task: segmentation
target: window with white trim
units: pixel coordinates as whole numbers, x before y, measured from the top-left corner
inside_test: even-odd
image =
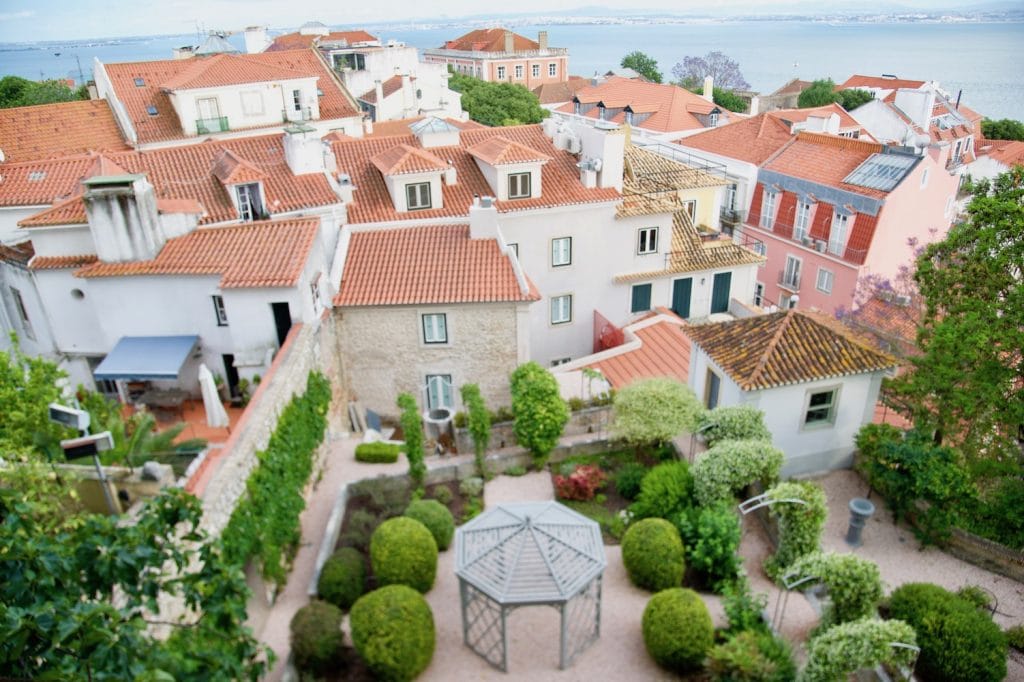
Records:
[[[708,127],[717,127],[719,120],[719,112],[714,111],[709,114],[708,119]]]
[[[573,113],[576,115],[580,115],[581,111],[581,105],[578,101],[573,103]]]
[[[228,326],[228,318],[227,318],[225,305],[222,296],[218,295],[213,295],[212,298],[213,304],[215,311],[215,315],[218,326]]]
[[[767,244],[764,242],[759,240],[755,240],[752,245],[752,251],[757,254],[766,258],[767,254]],[[766,262],[762,262],[760,266],[764,266]]]
[[[558,358],[551,361],[551,367],[555,367],[561,365],[571,362],[572,358],[570,357],[564,357],[562,358]]]
[[[801,241],[809,236],[809,227],[811,207],[810,203],[798,202],[797,207],[796,221],[794,225],[793,240]]]
[[[692,223],[696,224],[696,208],[697,200],[685,200],[680,203],[682,203],[682,210],[686,211],[690,218]]]
[[[518,243],[508,243],[508,247],[515,255],[518,260],[519,254],[519,247]]]
[[[515,65],[515,79],[520,80],[523,78],[524,68],[523,70],[523,65]]]
[[[421,316],[423,333],[423,340],[425,344],[446,344],[448,340],[446,318],[446,314],[442,313],[436,313],[434,314],[424,314]]]
[[[808,391],[803,420],[803,427],[834,424],[837,408],[839,388],[835,387],[824,390]]]
[[[566,266],[571,264],[572,256],[572,237],[554,238],[551,243],[551,263],[552,267]]]
[[[765,287],[764,283],[760,282],[755,282],[755,285],[753,301],[754,305],[761,307],[764,302],[764,297]]]
[[[765,192],[763,197],[762,210],[760,217],[759,226],[763,228],[769,229],[773,227],[777,195],[773,192]]]
[[[572,294],[565,294],[567,295],[555,296],[550,299],[550,316],[551,324],[562,324],[572,322]]]
[[[426,380],[428,409],[446,408],[451,409],[454,407],[453,397],[452,376],[445,374],[439,374],[435,375],[427,375]]]
[[[727,210],[735,210],[737,197],[738,187],[736,183],[729,184],[726,189],[725,200],[723,208]]]
[[[783,276],[782,285],[795,290],[800,289],[801,272],[802,260],[791,255],[787,255]]]
[[[263,205],[259,183],[249,183],[236,186],[236,194],[238,202],[239,217],[244,221],[253,221],[262,218],[264,215]]]
[[[553,77],[557,76],[557,63],[549,63],[548,67],[548,71],[549,77]]]
[[[540,68],[541,68],[539,64],[534,64],[533,63],[531,72],[533,77],[535,78],[540,77]]]
[[[834,273],[828,269],[819,267],[817,274],[816,288],[819,291],[826,294],[831,294],[834,282]]]
[[[841,256],[843,255],[845,250],[849,227],[849,216],[835,212],[833,218],[829,237],[828,248],[829,252]]]
[[[12,295],[17,313],[25,336],[30,339],[35,340],[35,334],[31,323],[20,291],[14,287],[10,287],[10,291]]]
[[[406,185],[406,191],[407,207],[409,211],[416,210],[429,209],[432,205],[431,201],[430,182],[424,182],[422,183],[414,183]]]
[[[637,251],[638,255],[643,255],[657,253],[658,249],[658,227],[648,227],[638,229],[638,240]]]
[[[513,173],[508,175],[508,199],[530,198],[531,194],[531,175],[528,171],[521,173]]]
[[[506,76],[506,66],[497,66],[497,80],[504,80]]]

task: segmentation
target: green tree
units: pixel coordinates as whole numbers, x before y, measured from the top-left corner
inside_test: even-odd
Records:
[[[996,140],[1007,140],[1024,141],[1024,123],[1011,119],[1004,119],[996,120],[984,119],[981,124],[983,134],[985,138]]]
[[[831,78],[814,80],[812,85],[801,92],[798,98],[797,105],[800,108],[809,108],[823,106],[827,105],[838,100],[838,95],[835,91],[835,83]]]
[[[911,369],[892,382],[887,400],[910,416],[919,430],[933,435],[936,442],[956,446],[971,460],[1014,460],[1019,454],[1015,441],[1024,418],[1024,352],[1024,282],[1024,167],[1018,167],[988,183],[976,183],[974,197],[968,207],[966,220],[953,226],[944,240],[928,245],[917,260],[914,278],[926,304],[916,339],[921,353],[910,358]]]
[[[88,99],[88,91],[84,86],[73,90],[67,83],[61,80],[46,80],[37,82],[10,75],[0,79],[0,108],[7,108]]]
[[[461,387],[461,395],[463,403],[467,411],[467,426],[473,441],[477,472],[477,476],[486,477],[484,458],[488,447],[491,433],[491,418],[477,384],[466,384]]]
[[[538,97],[521,85],[509,83],[486,82],[468,75],[453,73],[449,79],[449,87],[462,94],[462,107],[474,121],[493,127],[538,123],[551,114],[541,107]]]
[[[414,397],[408,393],[401,393],[397,399],[397,406],[402,410],[400,419],[409,467],[409,474],[417,489],[422,489],[426,470],[424,460],[422,420]]]
[[[120,524],[116,518],[97,515],[81,517],[77,524],[54,529],[37,517],[38,506],[9,491],[0,492],[0,621],[0,669],[8,676],[29,679],[93,680],[146,679],[205,679],[213,669],[225,679],[257,679],[265,670],[265,652],[245,626],[248,592],[242,572],[222,562],[218,544],[209,541],[199,526],[201,511],[200,501],[179,490],[170,490],[149,501],[132,524]],[[153,637],[147,629],[159,617],[158,600],[165,595],[177,595],[199,615],[194,621],[161,623],[173,632],[165,641]]]
[[[49,420],[48,404],[59,400],[62,394],[57,382],[67,376],[55,363],[40,357],[27,356],[21,349],[16,336],[11,334],[12,347],[7,351],[0,351],[0,436],[0,449],[20,450],[29,449],[41,450],[41,442],[51,442],[74,435],[70,430]]]
[[[671,440],[682,432],[695,430],[703,413],[703,408],[692,390],[681,382],[666,378],[654,378],[636,381],[626,386],[616,393],[613,404],[612,434],[639,449],[655,447]]]
[[[837,93],[838,98],[837,100],[844,109],[851,111],[873,100],[875,96],[869,91],[855,88],[842,90]]]
[[[648,80],[655,83],[662,83],[663,79],[662,73],[658,69],[658,65],[657,60],[640,51],[633,51],[623,57],[620,64],[622,67],[632,69]]]
[[[176,444],[175,441],[188,424],[181,422],[161,431],[156,430],[157,422],[153,415],[147,412],[135,412],[126,418],[122,415],[117,403],[98,393],[84,391],[79,386],[80,404],[90,415],[92,432],[110,431],[114,444],[113,448],[100,454],[101,462],[106,465],[140,466],[153,455],[175,452],[195,452],[205,447],[206,441],[202,439],[189,439]]]
[[[748,108],[748,103],[742,98],[731,91],[717,87],[713,87],[713,100],[715,104],[732,112],[745,112]]]
[[[535,362],[529,362],[521,365],[511,374],[510,383],[513,410],[515,417],[513,428],[518,442],[533,453],[535,464],[538,470],[543,467],[547,456],[556,445],[569,418],[569,408],[560,395],[557,382],[553,375]]]

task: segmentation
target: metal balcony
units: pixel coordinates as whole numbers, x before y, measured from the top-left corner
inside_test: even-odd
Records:
[[[229,130],[228,118],[225,116],[220,117],[208,118],[201,118],[196,120],[196,126],[197,134],[207,134],[211,133],[224,132]]]
[[[793,273],[789,273],[784,269],[779,271],[778,276],[778,285],[782,288],[791,291],[795,293],[799,292],[801,276],[799,272]]]

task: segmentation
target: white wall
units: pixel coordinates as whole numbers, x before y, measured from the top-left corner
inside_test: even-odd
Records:
[[[17,333],[22,350],[28,355],[40,355],[53,359],[55,346],[48,316],[40,299],[32,273],[21,267],[0,260],[0,304],[4,308],[0,320],[3,324],[3,348],[9,347],[8,334],[12,331]],[[11,290],[12,287],[18,291],[26,312],[30,329],[23,325]]]
[[[313,119],[320,119],[316,77],[304,77],[270,83],[253,83],[212,88],[181,89],[170,92],[170,100],[177,114],[183,130],[189,136],[197,135],[196,122],[199,117],[197,99],[215,98],[218,103],[219,115],[227,118],[230,129],[278,125],[283,122],[282,112],[287,112],[288,120],[301,120],[302,116],[294,111],[292,91],[297,89],[302,91],[302,109],[309,108]],[[254,107],[248,114],[243,106],[243,97],[249,97],[260,102],[262,111]]]
[[[95,254],[96,249],[90,229],[88,225],[84,225],[45,227],[35,227],[28,229],[22,229],[22,233],[31,238],[36,255],[41,256],[65,256]]]
[[[74,277],[74,269],[36,270],[35,275],[40,298],[45,302],[51,323],[56,347],[64,354],[104,354],[113,346],[99,322],[102,317],[127,313],[117,306],[109,311],[97,305],[110,304],[109,300],[97,301],[90,288],[90,280]]]
[[[7,244],[17,243],[31,237],[29,230],[18,227],[17,223],[49,207],[48,204],[28,207],[0,207],[0,242]]]
[[[443,201],[441,171],[425,173],[414,173],[384,176],[385,182],[397,212],[405,212],[409,210],[407,204],[406,185],[429,182],[431,186],[431,209],[438,209],[443,207]]]

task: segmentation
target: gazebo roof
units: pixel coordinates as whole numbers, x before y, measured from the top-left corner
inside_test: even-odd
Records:
[[[456,574],[501,604],[528,604],[564,602],[571,598],[602,572],[607,563],[599,524],[555,501],[504,504],[489,510],[456,531]]]

